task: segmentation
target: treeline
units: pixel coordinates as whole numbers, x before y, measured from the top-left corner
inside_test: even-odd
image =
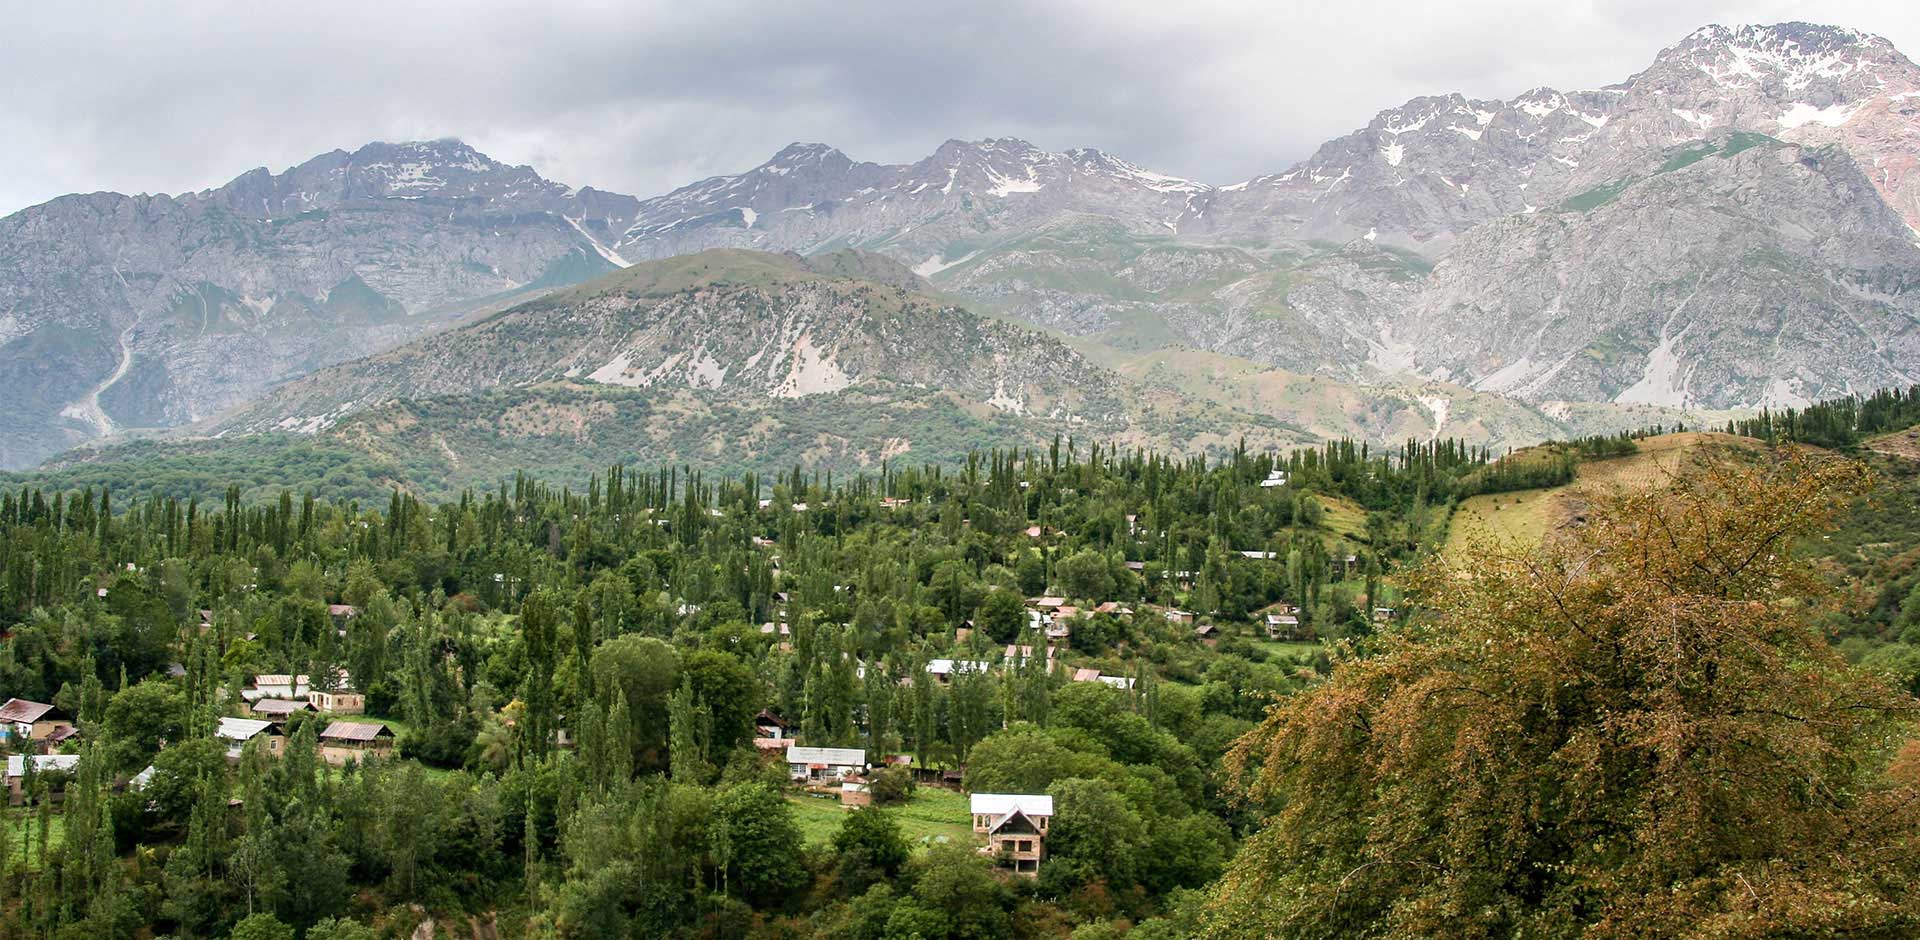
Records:
[[[1685,425],[1654,426],[1608,435],[1594,435],[1547,443],[1509,454],[1478,468],[1463,478],[1453,493],[1458,499],[1478,495],[1560,486],[1573,482],[1580,462],[1629,456],[1639,451],[1638,441],[1653,436],[1684,431]]]
[[[1883,389],[1866,396],[1850,395],[1811,404],[1802,409],[1765,410],[1751,418],[1730,420],[1726,427],[1728,433],[1775,442],[1792,442],[1839,449],[1852,447],[1866,438],[1920,424],[1920,383],[1904,389]]]
[[[1302,633],[1354,637],[1371,631],[1370,605],[1389,601],[1384,574],[1422,548],[1418,510],[1485,457],[1458,444],[1414,445],[1384,456],[1348,443],[1282,458],[1241,452],[1215,462],[1057,442],[1041,449],[976,453],[957,466],[900,467],[846,479],[804,470],[718,479],[686,468],[609,468],[576,490],[523,476],[437,504],[394,490],[373,501],[244,488],[124,497],[118,490],[9,488],[0,498],[0,695],[50,703],[78,719],[80,770],[39,776],[4,829],[0,935],[345,938],[410,931],[410,909],[498,918],[507,936],[1058,937],[1085,926],[1179,937],[1191,892],[1216,877],[1254,821],[1219,796],[1213,769],[1274,698],[1307,685],[1310,663],[1267,648],[1259,612],[1280,601],[1297,607]],[[889,814],[853,814],[828,837],[802,837],[782,762],[763,762],[752,731],[759,710],[779,715],[805,743],[905,755],[927,772],[964,768],[967,787],[1053,794],[1058,810],[1039,879],[1006,881],[973,851],[912,845]],[[324,717],[291,719],[283,758],[249,751],[229,763],[216,719],[246,715],[241,689],[264,674],[344,675],[399,737],[396,759],[331,770],[311,757]],[[1050,652],[1023,599],[1056,593],[1083,611]],[[1183,610],[1236,633],[1212,650],[1165,610]],[[987,664],[933,676],[936,660]],[[1113,680],[1073,682],[1083,669]]]

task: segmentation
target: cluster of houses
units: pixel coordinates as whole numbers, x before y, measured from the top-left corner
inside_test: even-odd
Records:
[[[242,698],[256,715],[285,717],[296,711],[310,711],[344,715],[363,714],[366,706],[365,695],[351,688],[348,673],[336,671],[333,677],[333,689],[313,688],[307,675],[264,674],[256,676],[252,684],[240,692]]]
[[[763,709],[754,719],[756,748],[785,762],[791,782],[815,792],[836,792],[842,806],[855,807],[872,804],[866,778],[871,768],[866,751],[862,748],[801,746],[795,743],[786,720]],[[1052,797],[1042,794],[1011,794],[975,793],[970,796],[972,830],[986,841],[980,851],[1017,874],[1035,876],[1044,857],[1044,841],[1053,813]],[[1097,670],[1091,670],[1094,680],[1131,687],[1132,679],[1099,675]],[[883,759],[887,765],[905,766],[912,762],[908,755],[890,755]],[[957,782],[957,773],[943,775],[946,782]]]
[[[311,688],[308,675],[260,675],[240,693],[250,717],[220,717],[215,734],[228,745],[227,757],[236,762],[247,743],[261,739],[267,752],[277,757],[286,751],[286,722],[296,713],[324,713],[340,717],[364,714],[366,696],[350,688],[345,673],[336,674],[332,689]],[[55,752],[80,734],[72,716],[55,705],[14,698],[0,705],[0,743],[15,753],[6,760],[6,779],[10,802],[17,805],[24,799],[27,778],[34,773],[59,772],[48,797],[59,800],[65,773],[71,772],[80,756]],[[334,765],[390,754],[396,739],[392,730],[382,722],[333,720],[317,735],[318,756]],[[129,781],[136,789],[152,776],[150,768]]]

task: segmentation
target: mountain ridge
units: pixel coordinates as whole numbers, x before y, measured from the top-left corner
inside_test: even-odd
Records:
[[[1475,391],[1519,394],[1530,408],[1565,412],[1574,404],[1647,402],[1643,382],[1671,354],[1702,375],[1755,374],[1659,401],[1711,409],[1789,404],[1847,389],[1901,381],[1915,309],[1905,280],[1859,270],[1906,263],[1877,246],[1920,237],[1920,71],[1885,39],[1851,30],[1790,22],[1767,27],[1704,27],[1659,52],[1647,68],[1612,86],[1566,93],[1542,86],[1501,101],[1431,94],[1380,110],[1360,129],[1329,141],[1287,170],[1220,187],[1147,169],[1096,149],[1047,151],[1015,138],[947,142],[913,164],[863,163],[826,144],[795,142],[746,172],[711,177],[647,199],[554,182],[452,140],[368,144],[318,155],[277,174],[257,167],[218,187],[176,196],[67,195],[0,220],[0,385],[23,406],[0,422],[0,464],[17,467],[102,432],[194,422],[245,404],[278,384],[638,262],[722,247],[822,255],[853,247],[888,257],[957,304],[1121,353],[1192,347],[1349,384],[1452,379]],[[1672,306],[1633,301],[1636,271],[1685,252],[1683,232],[1713,230],[1720,209],[1680,201],[1640,243],[1613,238],[1626,263],[1599,267],[1615,280],[1579,295],[1583,319],[1621,325],[1602,369],[1541,382],[1540,370],[1581,350],[1512,340],[1555,333],[1553,296],[1530,288],[1479,303],[1491,321],[1441,315],[1461,284],[1524,285],[1552,258],[1523,260],[1485,244],[1510,224],[1647,179],[1648,167],[1701,142],[1758,133],[1807,153],[1838,146],[1868,185],[1842,187],[1846,202],[1802,221],[1858,234],[1856,259],[1782,229],[1748,228],[1749,258],[1771,258],[1837,290],[1815,304],[1761,268],[1716,279],[1688,311],[1740,306],[1800,321],[1778,334],[1829,338],[1819,349],[1785,349],[1737,329],[1716,345],[1666,343]],[[1794,200],[1795,175],[1776,168],[1752,200]],[[1770,295],[1727,285],[1771,282]],[[1361,420],[1361,437],[1386,432]],[[1626,226],[1622,212],[1594,217]]]

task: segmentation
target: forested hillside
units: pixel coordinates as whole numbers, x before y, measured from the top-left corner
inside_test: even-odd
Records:
[[[1352,443],[1207,461],[1056,442],[850,477],[607,468],[573,489],[528,474],[433,501],[394,489],[370,500],[346,463],[338,498],[291,491],[255,475],[217,495],[22,486],[0,493],[0,683],[16,799],[2,816],[5,936],[322,938],[409,937],[429,919],[440,936],[834,938],[1490,936],[1901,936],[1920,924],[1902,846],[1920,834],[1911,757],[1897,759],[1915,703],[1882,672],[1852,666],[1830,640],[1896,623],[1904,608],[1866,618],[1816,591],[1861,498],[1881,485],[1861,462],[1783,449],[1710,464],[1590,505],[1584,521],[1535,547],[1483,547],[1433,562],[1459,499],[1543,485],[1661,439],[1623,435],[1503,459],[1449,440],[1380,452]]]

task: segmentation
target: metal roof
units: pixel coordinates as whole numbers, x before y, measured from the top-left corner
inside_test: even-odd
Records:
[[[975,793],[970,796],[970,812],[977,815],[1005,816],[1017,810],[1029,816],[1053,816],[1053,797],[1045,794],[1017,794]]]
[[[794,746],[787,749],[787,758],[789,763],[815,763],[839,766],[864,766],[866,762],[866,753],[864,749],[852,748],[814,747]]]

